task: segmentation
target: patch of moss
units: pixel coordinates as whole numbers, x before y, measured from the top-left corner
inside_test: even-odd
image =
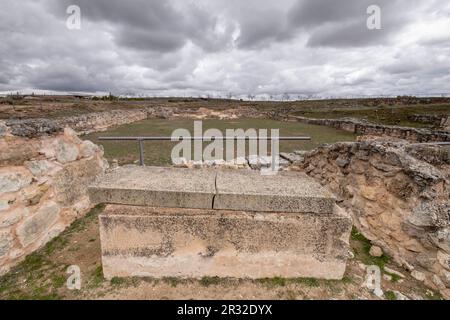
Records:
[[[169,284],[172,287],[178,287],[176,286],[182,282],[182,279],[174,277],[167,277],[163,278],[163,280],[164,282]]]
[[[387,300],[397,300],[395,293],[392,291],[387,291],[386,293],[385,291],[385,296]]]
[[[54,288],[59,288],[63,287],[66,282],[66,278],[64,276],[60,275],[54,275],[52,278],[52,284]]]
[[[111,285],[115,286],[119,286],[124,284],[125,282],[126,284],[126,280],[123,278],[117,277],[113,277],[110,281]]]
[[[89,281],[89,286],[92,288],[98,287],[103,283],[104,279],[103,271],[102,266],[99,266],[95,268],[95,269],[91,274]]]
[[[53,239],[48,243],[47,244],[43,250],[46,255],[50,255],[51,254],[57,250],[64,248],[68,243],[68,240],[65,238],[61,236],[59,236]]]
[[[289,279],[289,282],[301,284],[310,287],[319,287],[320,285],[319,280],[318,280],[314,278],[296,278],[292,279]]]
[[[441,294],[430,290],[427,290],[425,294],[426,299],[429,300],[444,300],[444,299]]]
[[[222,282],[221,278],[214,276],[216,277],[205,277],[201,278],[199,282],[200,282],[201,285],[207,287],[213,285],[217,285],[221,283]]]

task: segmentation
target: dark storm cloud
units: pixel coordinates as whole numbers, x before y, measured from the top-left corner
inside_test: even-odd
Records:
[[[416,0],[348,0],[344,1],[326,0],[299,0],[289,14],[289,21],[292,29],[298,28],[310,34],[308,46],[345,47],[354,47],[384,44],[394,36],[407,24],[410,12],[413,10]],[[382,30],[369,30],[367,27],[367,20],[369,16],[366,9],[372,5],[377,5],[381,10],[381,14]]]
[[[115,0],[54,0],[56,14],[61,14],[70,4],[75,4],[80,7],[84,18],[93,22],[104,23],[113,28],[113,36],[118,45],[141,50],[161,52],[169,52],[179,49],[185,45],[187,41],[192,41],[207,51],[217,49],[217,37],[211,37],[218,20],[208,12],[202,9],[193,2],[187,5],[182,2],[175,3],[171,1],[151,0],[135,0],[131,1]],[[219,40],[226,42],[226,38],[222,36]]]
[[[0,90],[39,89],[64,91],[112,91],[117,94],[132,92],[167,95],[195,95],[211,93],[260,94],[279,94],[286,92],[331,95],[409,93],[415,90],[434,92],[450,91],[449,3],[445,0],[199,0],[192,1],[179,0],[2,0],[3,8],[0,17]],[[81,6],[82,30],[68,30],[65,25],[67,17],[66,7],[75,4]],[[368,30],[366,26],[367,7],[373,4],[380,6],[382,11],[382,30]]]

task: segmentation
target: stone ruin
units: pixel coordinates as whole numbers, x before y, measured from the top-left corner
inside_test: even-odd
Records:
[[[325,188],[304,174],[296,172],[281,172],[274,176],[263,176],[256,171],[168,168],[127,166],[115,169],[89,187],[91,202],[108,204],[100,219],[103,272],[106,278],[135,276],[160,278],[165,277],[198,278],[212,276],[240,278],[289,277],[310,277],[326,279],[342,279],[346,266],[352,222],[350,216],[336,205],[334,196]]]

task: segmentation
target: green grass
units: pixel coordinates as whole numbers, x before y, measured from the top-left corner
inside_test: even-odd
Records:
[[[123,278],[117,277],[113,277],[110,281],[111,285],[116,286],[120,286],[126,283],[126,280]]]
[[[262,119],[239,119],[235,120],[203,120],[203,131],[212,128],[219,129],[224,135],[226,129],[246,129],[250,128],[259,129],[280,129],[280,136],[311,136],[312,141],[284,141],[280,142],[280,152],[291,152],[297,150],[311,150],[325,143],[332,143],[340,141],[353,141],[357,138],[355,134],[329,127],[304,124],[293,122],[284,122]],[[97,138],[101,136],[170,136],[175,129],[182,128],[186,128],[193,136],[193,120],[177,119],[167,120],[155,119],[146,120],[113,128],[101,133],[95,133],[82,137],[93,142],[104,146],[106,158],[110,161],[114,159],[118,160],[120,164],[128,164],[138,161],[138,143],[114,141],[98,141]],[[146,164],[157,165],[171,165],[171,153],[172,149],[177,143],[165,141],[160,142],[156,141],[143,143],[145,151],[144,155]]]
[[[271,278],[265,278],[257,279],[256,281],[261,284],[268,287],[272,288],[273,287],[282,287],[286,286],[287,282],[287,280],[286,278],[278,277],[275,277]]]
[[[384,292],[386,293],[384,294],[387,300],[397,300],[395,293],[392,291],[386,291],[388,292]]]
[[[314,278],[295,278],[293,279],[289,279],[288,282],[296,283],[304,285],[310,287],[319,287],[320,285],[320,281]]]
[[[400,282],[398,281],[402,279],[399,275],[387,272],[388,271],[384,271],[385,274],[389,275],[392,279],[391,281],[395,283]]]
[[[167,283],[172,287],[178,287],[176,286],[180,284],[184,281],[182,279],[174,277],[166,277],[162,280],[166,283]]]
[[[354,227],[351,232],[351,239],[359,244],[354,248],[355,256],[366,265],[375,265],[379,267],[383,271],[386,264],[390,262],[390,257],[384,253],[381,257],[372,257],[369,253],[370,249],[372,245],[370,241],[366,238]]]
[[[202,277],[199,281],[202,286],[207,287],[211,286],[212,285],[218,285],[222,283],[224,281],[226,281],[226,279],[222,279],[219,277],[211,277],[205,276],[207,277]]]
[[[102,266],[100,265],[101,266],[97,266],[92,273],[91,272],[90,278],[88,283],[89,287],[94,288],[101,286],[105,279],[104,278]]]

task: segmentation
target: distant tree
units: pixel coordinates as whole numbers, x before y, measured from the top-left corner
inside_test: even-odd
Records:
[[[289,101],[290,99],[290,95],[287,93],[283,93],[282,98],[283,101]]]
[[[230,92],[226,94],[228,95],[226,96],[228,100],[231,100],[233,96],[234,95]]]

